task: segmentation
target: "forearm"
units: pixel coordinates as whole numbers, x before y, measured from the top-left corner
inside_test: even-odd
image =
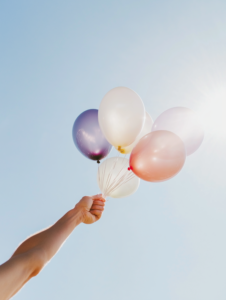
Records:
[[[82,222],[82,211],[77,210],[74,208],[68,212],[59,220],[52,226],[32,236],[26,240],[18,247],[13,256],[23,253],[35,248],[43,252],[45,259],[45,263],[51,259],[56,253],[64,242],[74,229],[78,225]]]
[[[11,298],[16,292],[20,290],[25,283],[33,276],[37,274],[40,270],[39,268],[43,260],[41,253],[36,250],[31,250],[26,253],[23,253],[15,256],[10,259],[2,265],[0,267],[0,300],[7,300]]]

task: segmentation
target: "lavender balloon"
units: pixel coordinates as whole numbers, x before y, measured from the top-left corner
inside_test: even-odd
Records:
[[[160,115],[153,124],[152,131],[165,130],[170,131],[174,133],[179,136],[184,143],[186,151],[187,156],[191,154],[197,150],[201,144],[204,138],[204,130],[198,116],[197,116],[195,112],[187,108],[181,107],[176,107],[167,110]]]
[[[92,160],[96,160],[98,161],[102,159],[107,156],[110,151],[112,146],[105,138],[99,126],[98,117],[98,109],[91,109],[86,111],[85,111],[78,116],[73,125],[72,134],[74,142],[77,148],[83,155]]]

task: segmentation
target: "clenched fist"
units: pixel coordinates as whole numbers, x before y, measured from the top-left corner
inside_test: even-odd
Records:
[[[100,193],[99,195],[89,196],[84,196],[76,205],[74,209],[79,212],[82,213],[82,222],[86,224],[91,224],[95,222],[100,219],[104,210],[105,202],[106,201],[102,196]]]

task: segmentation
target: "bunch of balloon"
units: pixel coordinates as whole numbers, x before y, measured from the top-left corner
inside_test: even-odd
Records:
[[[145,111],[144,105],[139,95],[129,88],[123,87],[118,87],[111,90],[105,95],[100,104],[99,111],[95,109],[88,110],[79,115],[75,121],[73,127],[72,134],[74,142],[79,151],[85,156],[90,159],[95,160],[99,163],[104,158],[108,155],[113,145],[120,153],[125,154],[123,158],[118,156],[109,158],[99,165],[98,170],[98,185],[102,192],[104,197],[110,196],[114,198],[118,198],[128,196],[136,191],[140,183],[140,179],[132,173],[128,171],[130,161],[126,158],[126,154],[131,152],[132,148],[138,143],[139,139],[151,130],[153,123],[152,119]]]
[[[82,154],[89,158],[98,162],[107,156],[113,145],[118,151],[118,155],[107,159],[99,165],[98,170],[97,179],[99,187],[104,197],[121,198],[132,194],[137,190],[141,179],[151,182],[159,182],[167,180],[176,175],[182,168],[186,160],[186,156],[191,154],[198,149],[202,142],[204,137],[204,131],[196,114],[189,109],[180,107],[170,109],[161,114],[154,123],[151,117],[146,111],[143,103],[139,95],[131,89],[124,87],[118,87],[109,91],[103,98],[100,105],[99,110],[94,109],[83,112],[76,120],[73,127],[73,138],[76,146]],[[125,157],[131,153],[130,158]]]

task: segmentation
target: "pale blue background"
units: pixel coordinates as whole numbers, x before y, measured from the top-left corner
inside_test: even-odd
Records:
[[[79,153],[73,144],[71,130],[75,117],[86,109],[96,108],[107,91],[116,86],[126,86],[136,91],[142,98],[148,111],[154,119],[163,111],[173,106],[184,106],[198,111],[206,120],[206,135],[202,147],[193,155],[188,158],[184,168],[179,175],[170,181],[159,184],[142,183],[136,194],[127,198],[108,201],[102,220],[93,226],[82,225],[77,228],[56,256],[37,277],[31,280],[14,299],[21,300],[77,299],[112,300],[202,300],[226,300],[226,234],[226,172],[226,88],[226,4],[225,0],[157,1],[133,1],[129,0],[99,1],[42,0],[36,1],[0,1],[0,208],[0,263],[7,260],[19,243],[31,234],[55,222],[85,194],[94,194],[99,192],[96,181],[97,166]]]

